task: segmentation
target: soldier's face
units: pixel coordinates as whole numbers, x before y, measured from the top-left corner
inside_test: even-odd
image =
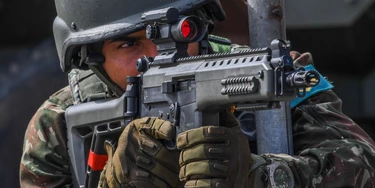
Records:
[[[143,30],[118,39],[105,41],[103,45],[102,53],[105,57],[105,61],[103,67],[106,72],[112,81],[113,81],[123,89],[125,90],[127,85],[126,80],[126,76],[135,76],[140,73],[136,69],[136,61],[145,55],[149,57],[155,57],[157,54],[157,49],[155,44],[151,40],[147,39],[145,35],[145,31]],[[199,50],[198,47],[198,43],[189,43],[188,55],[198,55]]]

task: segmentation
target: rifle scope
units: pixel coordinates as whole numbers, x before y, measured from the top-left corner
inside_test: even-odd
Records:
[[[204,36],[206,32],[206,27],[203,21],[199,17],[195,16],[180,16],[177,9],[173,8],[167,8],[159,10],[147,12],[142,15],[142,21],[147,24],[146,31],[146,36],[147,38],[155,41],[156,40],[172,39],[176,42],[183,43],[188,43],[195,42],[201,40]]]

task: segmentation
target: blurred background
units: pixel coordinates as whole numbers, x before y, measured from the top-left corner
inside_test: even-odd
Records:
[[[0,152],[0,187],[11,188],[19,187],[18,173],[24,134],[27,124],[37,109],[47,97],[68,83],[66,76],[60,69],[52,34],[52,22],[56,15],[53,0],[31,0],[27,1],[15,0],[0,0]],[[343,100],[343,111],[357,122],[371,136],[375,139],[375,57],[375,0],[285,0],[287,37],[292,43],[292,49],[301,52],[312,52],[314,59],[315,65],[320,72],[335,84],[334,90]],[[243,4],[242,0],[223,0],[223,5],[228,17],[227,21],[216,26],[216,33],[229,38],[234,42],[240,44],[249,44],[248,30],[247,9]]]

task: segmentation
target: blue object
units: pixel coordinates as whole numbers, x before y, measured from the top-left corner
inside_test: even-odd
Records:
[[[320,81],[318,85],[313,87],[307,88],[306,89],[306,93],[304,97],[298,97],[290,102],[290,107],[293,108],[295,107],[306,99],[313,95],[323,91],[326,91],[331,89],[335,87],[334,86],[318,72],[320,76]],[[304,67],[307,70],[313,70],[317,71],[313,65],[308,65]]]

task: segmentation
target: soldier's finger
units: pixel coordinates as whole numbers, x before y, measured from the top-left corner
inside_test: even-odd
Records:
[[[296,59],[299,57],[300,57],[301,54],[299,52],[295,51],[290,51],[290,55],[294,61]]]
[[[171,187],[167,182],[157,177],[152,173],[139,167],[135,164],[134,163],[130,165],[129,169],[129,173],[127,177],[125,178],[117,177],[118,183],[118,188],[122,185],[128,184],[130,181],[134,186],[135,187]]]
[[[197,161],[214,159],[217,160],[221,160],[221,161],[229,159],[233,149],[227,144],[200,144],[187,149],[181,151],[179,160],[180,166],[185,165],[185,164]]]
[[[154,158],[159,162],[171,169],[176,169],[177,173],[179,168],[178,160],[179,156],[179,152],[175,151],[171,151],[166,148],[161,142],[147,135],[140,135],[139,144],[139,149],[145,153],[146,154],[153,157]]]
[[[174,138],[175,138],[175,129],[171,122],[169,121],[163,120],[156,117],[145,117],[134,121],[138,130],[144,132],[157,139],[170,140]]]
[[[229,188],[228,182],[224,179],[200,179],[198,180],[190,180],[185,183],[185,188]]]
[[[174,187],[179,183],[179,180],[176,174],[176,169],[170,169],[160,163],[154,159],[149,157],[145,155],[140,155],[136,157],[136,165],[146,170],[152,174],[154,176],[164,181],[171,186]]]
[[[202,161],[192,162],[185,165],[181,166],[179,175],[180,179],[185,180],[201,179],[216,178],[223,178],[228,176],[229,172],[228,173],[229,168],[228,165],[229,163],[225,161],[205,160]]]
[[[225,122],[224,126],[227,127],[232,127],[239,126],[240,124],[239,122],[232,112],[229,109],[225,111]]]
[[[298,58],[294,59],[294,65],[297,67],[306,66],[310,64],[313,64],[313,59],[311,53],[306,52],[306,53],[301,54]]]
[[[182,149],[193,146],[198,144],[214,142],[217,143],[222,143],[229,142],[225,139],[228,137],[223,135],[230,133],[229,132],[226,127],[210,126],[205,126],[203,127],[202,127],[186,131],[182,133],[177,136],[177,148]]]

